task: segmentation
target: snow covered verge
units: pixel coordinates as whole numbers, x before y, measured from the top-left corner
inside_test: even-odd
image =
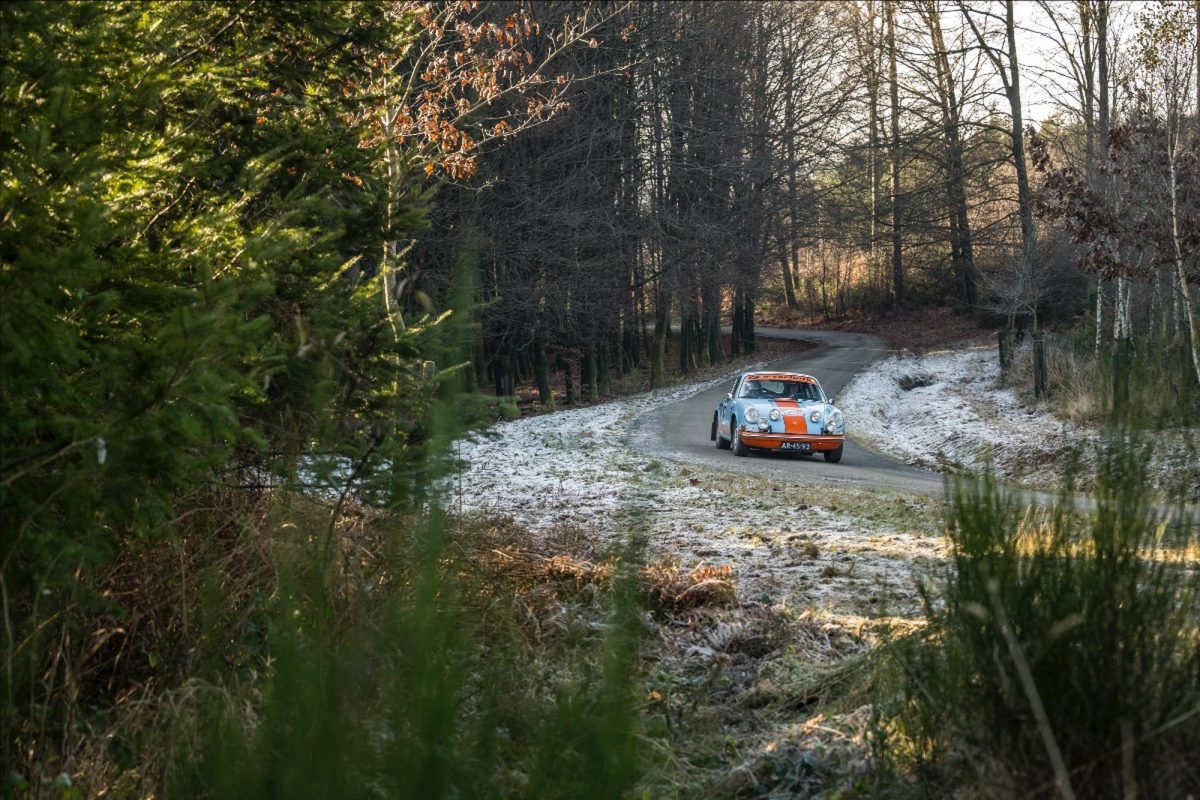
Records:
[[[992,346],[979,346],[921,355],[905,354],[881,359],[854,378],[838,398],[838,406],[846,413],[850,435],[907,464],[943,470],[981,470],[990,463],[997,477],[1051,491],[1060,487],[1064,472],[1073,461],[1078,465],[1077,485],[1087,486],[1095,477],[1095,453],[1102,437],[1097,429],[1079,427],[1054,417],[1046,407],[1025,405],[1014,390],[1000,385],[998,361]],[[1195,429],[1156,434],[1152,442],[1150,472],[1160,487],[1185,483],[1190,499],[1200,500],[1200,473],[1195,465],[1200,438]]]
[[[597,406],[557,412],[507,423],[456,445],[458,455],[465,464],[451,502],[461,511],[503,514],[536,531],[566,526],[578,528],[599,540],[615,542],[630,533],[646,540],[650,558],[674,557],[687,569],[700,564],[733,566],[742,599],[808,610],[850,620],[892,614],[911,617],[919,611],[912,570],[945,555],[944,542],[928,522],[938,500],[897,494],[829,490],[818,505],[799,499],[796,487],[697,465],[684,465],[645,454],[630,446],[634,419],[729,379],[724,378],[636,396]]]

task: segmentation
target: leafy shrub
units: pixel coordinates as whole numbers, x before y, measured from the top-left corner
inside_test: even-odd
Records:
[[[1144,450],[1118,441],[1105,452],[1094,510],[1080,518],[1065,498],[1043,513],[1032,511],[989,479],[955,483],[948,527],[954,554],[940,578],[923,589],[931,624],[922,633],[892,645],[884,662],[880,721],[875,744],[880,760],[935,795],[964,778],[989,796],[1021,794],[1068,784],[1078,797],[1174,797],[1183,797],[1200,791],[1200,767],[1193,755],[1200,751],[1200,638],[1197,626],[1200,592],[1195,531],[1186,513],[1169,522],[1154,504],[1143,469]]]

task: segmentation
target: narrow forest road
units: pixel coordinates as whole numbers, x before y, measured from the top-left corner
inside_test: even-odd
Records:
[[[635,447],[645,453],[680,461],[803,484],[834,485],[849,488],[881,488],[940,496],[944,490],[943,475],[901,464],[853,441],[854,419],[847,419],[848,438],[842,463],[828,464],[819,456],[810,458],[784,454],[753,454],[746,458],[736,458],[730,451],[717,449],[709,437],[712,414],[730,387],[724,383],[639,417],[634,426],[632,440]],[[829,396],[835,398],[857,373],[889,352],[883,339],[863,333],[757,328],[757,337],[816,342],[819,346],[771,363],[773,369],[804,372],[816,376]]]

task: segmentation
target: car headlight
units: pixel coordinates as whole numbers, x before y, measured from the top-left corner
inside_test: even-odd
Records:
[[[820,421],[822,417],[822,412],[818,409],[811,412],[810,417],[810,421],[816,423]]]
[[[781,415],[778,409],[774,408],[769,412],[769,420],[775,421],[779,420]]]
[[[749,405],[745,412],[745,421],[751,423],[758,423],[761,419],[761,415],[755,407]]]
[[[844,422],[844,417],[841,411],[834,410],[830,416],[829,421],[830,426],[835,427],[840,427]]]

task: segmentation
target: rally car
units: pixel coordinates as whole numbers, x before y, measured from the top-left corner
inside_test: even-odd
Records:
[[[836,463],[842,459],[846,421],[842,413],[830,403],[818,381],[810,375],[785,372],[747,372],[738,376],[732,388],[716,409],[712,422],[711,437],[719,449],[732,449],[735,456],[747,456],[751,450],[774,450],[807,454],[822,453],[826,461]]]

